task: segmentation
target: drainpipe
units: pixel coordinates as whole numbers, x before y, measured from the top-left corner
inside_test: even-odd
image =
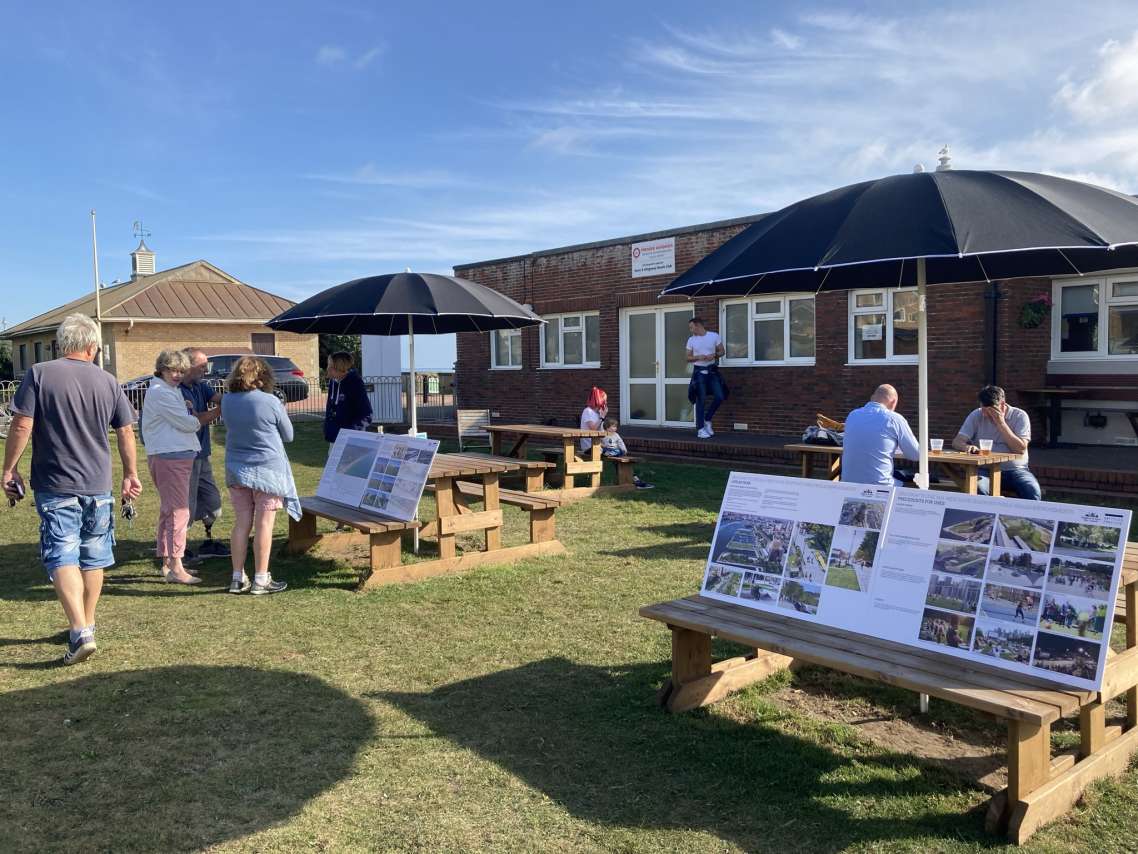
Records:
[[[999,303],[1007,298],[1000,289],[998,282],[993,280],[990,284],[989,290],[984,299],[990,302],[991,329],[989,346],[990,354],[990,384],[999,385],[998,373],[999,369],[999,346],[1000,320]]]

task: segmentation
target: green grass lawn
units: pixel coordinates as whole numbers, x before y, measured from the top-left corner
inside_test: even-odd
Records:
[[[556,515],[567,555],[356,594],[352,566],[315,555],[275,560],[273,573],[291,584],[288,593],[259,598],[224,595],[230,567],[222,560],[202,565],[205,583],[194,589],[162,584],[150,556],[157,497],[148,479],[135,528],[119,527],[119,565],[110,572],[99,616],[99,653],[77,668],[57,668],[63,616],[38,563],[34,507],[0,508],[0,850],[9,851],[638,851],[987,851],[1004,847],[982,833],[987,791],[959,767],[914,757],[906,744],[882,745],[852,726],[798,711],[782,698],[798,690],[822,695],[835,709],[857,704],[867,719],[903,718],[922,728],[967,740],[999,737],[998,723],[934,700],[930,717],[917,719],[913,694],[814,669],[780,675],[706,710],[671,717],[656,707],[655,692],[669,672],[670,639],[664,627],[637,617],[637,607],[697,590],[727,471],[704,466],[649,463],[642,472],[657,489],[577,502]],[[1036,835],[1029,851],[1123,850],[1131,846],[1138,817],[1138,774],[1132,768],[1120,782],[1097,786],[1072,815]],[[301,492],[313,492],[325,453],[316,425],[304,425],[290,451]],[[524,541],[525,517],[507,507],[507,544]],[[213,464],[221,480],[223,436],[219,435]],[[1056,742],[1070,743],[1072,733],[1057,727]]]

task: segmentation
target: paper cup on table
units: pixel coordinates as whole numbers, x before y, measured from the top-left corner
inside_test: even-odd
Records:
[[[990,454],[992,450],[993,440],[989,439],[979,439],[980,454],[985,456]]]
[[[943,448],[944,440],[937,438],[933,438],[929,440],[930,444],[930,449],[933,454],[938,454],[942,452]]]

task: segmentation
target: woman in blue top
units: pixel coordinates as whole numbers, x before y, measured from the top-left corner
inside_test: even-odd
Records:
[[[227,381],[227,393],[222,396],[222,418],[226,426],[226,480],[234,512],[231,547],[233,573],[229,592],[237,594],[250,591],[255,595],[275,593],[285,589],[287,583],[273,580],[268,567],[276,512],[285,507],[292,518],[299,520],[301,516],[299,501],[284,443],[293,441],[293,429],[281,401],[273,395],[273,371],[263,360],[253,356],[238,359]],[[251,583],[243,569],[251,530],[254,538],[254,578]]]

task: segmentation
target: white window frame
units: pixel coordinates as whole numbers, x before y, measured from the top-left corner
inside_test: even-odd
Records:
[[[547,327],[543,326],[540,331],[540,368],[545,369],[597,369],[601,367],[601,361],[583,361],[577,364],[567,364],[563,362],[565,349],[564,345],[565,329],[564,324],[560,322],[566,318],[575,318],[579,319],[582,338],[582,356],[583,360],[588,350],[586,338],[587,332],[586,317],[598,317],[598,336],[600,336],[599,321],[600,311],[586,311],[543,315],[543,319],[549,322],[557,321],[559,328],[558,342],[559,348],[557,361],[548,360],[546,354],[546,331]],[[598,352],[601,344],[598,340]]]
[[[792,366],[812,366],[816,364],[817,342],[817,305],[813,293],[788,293],[784,294],[768,294],[743,298],[721,300],[719,306],[719,328],[726,355],[720,359],[720,364],[724,366],[765,367]],[[789,357],[790,341],[790,302],[809,300],[815,307],[815,356],[803,357]],[[770,320],[782,318],[784,358],[780,360],[755,360],[755,320]],[[728,306],[747,305],[747,358],[727,358],[727,312]],[[778,302],[780,307],[777,313],[756,314],[755,305],[768,302]]]
[[[1117,283],[1138,284],[1138,270],[1127,272],[1115,272],[1105,276],[1053,279],[1052,286],[1051,334],[1051,360],[1056,362],[1089,361],[1098,361],[1110,363],[1138,363],[1138,354],[1109,354],[1109,341],[1108,315],[1110,307],[1138,307],[1138,297],[1113,297],[1113,285]],[[1099,286],[1098,320],[1099,340],[1098,349],[1094,351],[1061,352],[1062,301],[1062,288],[1072,286]]]
[[[522,370],[524,359],[522,351],[521,329],[502,329],[489,332],[490,358],[490,370]],[[515,345],[519,360],[519,364],[499,365],[496,358],[495,335],[503,334],[514,340],[510,345],[511,356],[515,351]]]
[[[912,286],[902,288],[867,288],[850,291],[848,296],[847,351],[847,366],[895,364],[918,364],[918,354],[907,354],[897,355],[893,354],[894,336],[894,295],[898,293],[916,293],[917,289]],[[886,356],[882,358],[855,358],[855,317],[870,314],[885,314],[884,339],[886,343]],[[856,308],[857,297],[877,293],[884,294],[883,306]]]

